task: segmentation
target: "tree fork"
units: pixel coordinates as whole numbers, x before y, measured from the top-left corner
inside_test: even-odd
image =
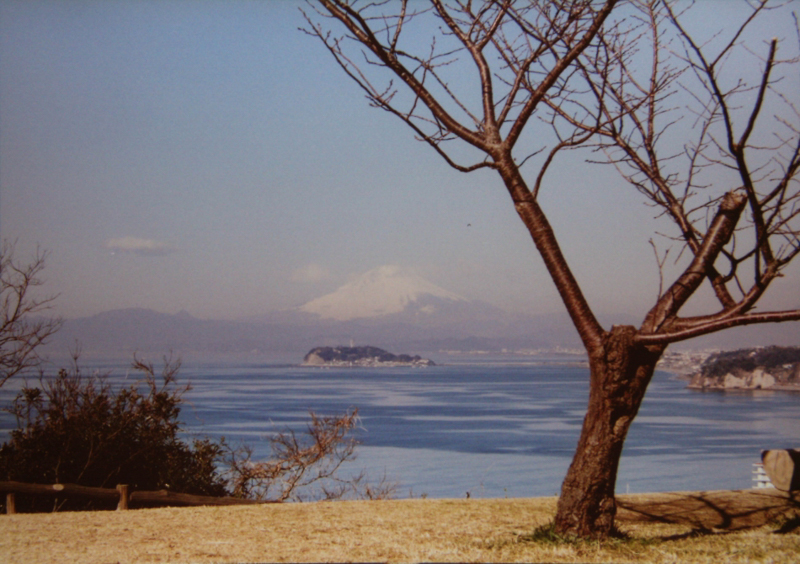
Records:
[[[603,335],[602,352],[589,357],[591,378],[589,403],[575,455],[563,483],[555,520],[556,530],[559,534],[584,537],[605,538],[613,533],[616,510],[615,487],[619,462],[627,432],[640,407],[657,362],[665,350],[665,346],[642,346],[634,341],[637,331],[633,326],[615,326]]]

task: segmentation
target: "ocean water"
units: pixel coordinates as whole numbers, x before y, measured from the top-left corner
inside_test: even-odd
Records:
[[[525,497],[557,494],[575,448],[588,396],[588,369],[571,357],[441,357],[433,357],[441,366],[422,368],[311,368],[247,358],[185,360],[180,378],[193,384],[181,417],[188,436],[224,437],[233,444],[250,444],[259,458],[269,455],[269,435],[285,429],[304,430],[310,410],[320,415],[338,414],[357,407],[361,421],[357,457],[344,472],[364,471],[373,482],[384,476],[398,484],[397,496],[448,498],[479,497]],[[616,486],[619,493],[751,488],[753,463],[758,461],[762,448],[800,448],[800,394],[761,391],[734,393],[692,391],[668,372],[657,372],[626,442]],[[136,379],[124,360],[91,363],[91,370],[111,371],[113,381],[130,383]],[[0,391],[0,405],[6,405],[21,383],[7,384]],[[0,432],[4,436],[15,424],[8,414],[0,415]]]

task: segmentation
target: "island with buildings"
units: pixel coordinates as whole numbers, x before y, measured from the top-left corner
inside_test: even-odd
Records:
[[[717,352],[708,356],[702,364],[688,376],[689,388],[703,390],[771,390],[800,391],[800,347],[784,347],[772,346],[768,347]]]

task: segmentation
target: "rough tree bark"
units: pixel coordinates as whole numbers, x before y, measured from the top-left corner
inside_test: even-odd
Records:
[[[562,485],[556,516],[556,531],[567,532],[583,537],[605,537],[613,532],[616,507],[614,494],[618,468],[624,442],[631,424],[637,414],[658,361],[665,349],[664,345],[644,346],[635,342],[637,331],[633,326],[616,326],[602,336],[602,344],[590,358],[590,393],[587,411],[575,455]]]

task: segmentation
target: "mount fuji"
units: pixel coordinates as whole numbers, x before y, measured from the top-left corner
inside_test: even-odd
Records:
[[[299,311],[317,316],[321,319],[347,321],[358,319],[383,317],[412,311],[419,314],[434,314],[440,309],[468,303],[465,298],[436,286],[415,273],[401,268],[395,265],[386,265],[369,271],[331,293],[312,300],[299,307]]]
[[[491,350],[558,345],[577,342],[575,333],[565,316],[533,316],[507,312],[486,302],[471,300],[431,283],[412,270],[393,265],[385,265],[366,272],[330,293],[311,300],[298,307],[270,317],[271,321],[312,328],[322,344],[342,344],[351,340],[381,346],[419,351],[429,351],[441,349]]]

